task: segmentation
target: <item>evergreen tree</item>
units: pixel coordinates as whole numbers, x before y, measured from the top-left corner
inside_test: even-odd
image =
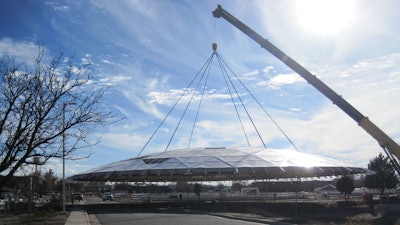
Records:
[[[193,192],[197,195],[199,200],[200,200],[200,195],[202,191],[202,185],[199,183],[195,183],[193,188]]]
[[[52,169],[48,169],[50,170],[43,175],[44,183],[44,191],[47,192],[52,192],[56,191],[56,185],[58,178],[54,175],[54,171],[53,173]]]
[[[345,194],[346,195],[344,196],[349,195],[355,190],[353,181],[350,177],[346,176],[343,176],[337,181],[336,186],[337,190],[340,192]],[[346,199],[347,201],[347,198]]]
[[[392,166],[388,157],[384,157],[382,153],[381,153],[376,157],[372,159],[371,159],[368,165],[368,169],[377,172],[373,175],[367,175],[365,178],[365,186],[368,188],[374,189],[378,189],[382,195],[384,194],[384,190],[387,189],[395,188],[398,181],[397,177],[396,176],[394,167]]]

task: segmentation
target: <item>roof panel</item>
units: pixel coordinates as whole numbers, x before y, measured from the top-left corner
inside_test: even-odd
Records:
[[[339,161],[323,157],[299,152],[292,150],[286,150],[251,148],[192,148],[175,150],[133,158],[112,163],[98,167],[80,174],[75,175],[70,179],[79,180],[108,180],[110,181],[124,179],[128,181],[144,181],[149,180],[153,181],[196,180],[209,180],[250,179],[255,178],[259,179],[278,178],[301,177],[331,176],[336,175],[363,173],[367,173],[369,171],[362,168],[352,167]]]

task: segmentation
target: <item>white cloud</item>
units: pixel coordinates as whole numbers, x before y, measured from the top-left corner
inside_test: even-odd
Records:
[[[366,167],[366,163],[380,151],[380,148],[376,141],[365,132],[353,121],[339,109],[332,105],[326,105],[326,107],[320,111],[313,117],[308,120],[285,120],[283,127],[291,127],[288,133],[295,140],[295,144],[300,147],[300,151],[309,152],[314,154],[327,156],[351,163],[356,166]]]
[[[258,70],[255,70],[251,71],[242,75],[245,77],[248,77],[255,76],[259,75],[259,71]]]
[[[159,119],[161,119],[164,117],[162,113],[158,110],[157,106],[151,102],[147,102],[145,98],[144,100],[140,95],[136,95],[136,94],[130,91],[124,90],[122,90],[123,93],[126,98],[134,105],[138,107],[144,112],[149,114],[149,116],[153,116]]]
[[[194,130],[194,134],[192,143],[191,147],[201,147],[224,146],[229,146],[236,145],[245,146],[247,145],[245,137],[241,129],[238,120],[236,123],[232,123],[232,120],[226,119],[228,120],[222,120],[218,121],[214,120],[203,120],[199,121],[196,125],[196,129]]]
[[[50,6],[55,11],[62,12],[66,12],[70,11],[70,6],[66,5],[62,5],[58,2],[52,2],[48,1],[50,2],[45,2],[45,4]]]
[[[172,89],[168,91],[170,92],[164,92],[152,91],[148,93],[148,97],[150,98],[150,103],[155,103],[163,105],[168,105],[172,106],[181,96],[185,94],[185,98],[190,98],[189,94],[187,93],[193,92],[189,90],[187,91],[180,89]]]
[[[272,65],[265,67],[262,71],[266,74],[270,73],[269,72],[274,70],[274,66],[270,66]]]
[[[39,46],[31,42],[16,42],[11,39],[7,38],[4,38],[0,39],[0,56],[8,55],[9,56],[15,56],[19,63],[21,62],[25,62],[29,65],[33,65],[33,60],[38,54]]]
[[[143,136],[141,134],[135,133],[128,134],[126,133],[105,133],[107,134],[102,134],[102,145],[107,146],[108,146],[113,149],[116,149],[128,151],[136,151],[141,148],[146,141],[147,139]]]
[[[289,110],[291,111],[298,112],[303,111],[299,108],[290,108]]]
[[[148,93],[148,97],[150,98],[150,103],[154,103],[156,104],[172,106],[173,105],[180,99],[179,103],[181,104],[185,104],[185,105],[190,101],[194,102],[196,101],[200,101],[201,97],[201,93],[199,91],[195,91],[194,96],[193,94],[194,90],[190,89],[189,89],[185,91],[185,89],[172,89],[168,91],[170,92],[164,92],[152,91]],[[222,91],[218,91],[214,89],[213,89],[204,94],[203,99],[220,100],[224,100],[229,99],[232,97],[228,94],[222,93],[219,93]]]
[[[348,69],[340,71],[328,72],[324,76],[329,86],[345,99],[386,133],[397,141],[400,141],[400,133],[398,130],[397,118],[400,113],[400,109],[398,104],[394,103],[395,99],[400,99],[400,53],[394,53],[386,56],[364,60],[356,63]],[[323,154],[332,157],[336,157],[349,162],[352,162],[358,166],[366,167],[368,161],[382,151],[375,139],[368,134],[353,120],[335,105],[331,104],[328,99],[318,110],[313,116],[308,119],[298,120],[294,118],[289,118],[283,119],[284,123],[284,127],[293,127],[289,132],[303,148],[302,150],[311,151],[315,154]],[[346,74],[346,76],[340,76],[340,74]]]
[[[87,65],[92,63],[91,62],[92,55],[88,54],[85,54],[85,56],[81,58],[82,65],[83,64]]]
[[[257,79],[254,77],[257,76],[261,73],[257,70],[252,70],[254,71],[251,71],[247,73],[243,74],[241,79],[246,80],[253,80]]]
[[[105,59],[103,59],[101,60],[101,61],[106,64],[110,64],[108,65],[115,64],[110,61]]]
[[[293,73],[291,74],[279,74],[273,77],[266,81],[259,82],[258,85],[261,86],[266,86],[272,89],[279,89],[283,86],[288,85],[292,85],[298,83],[303,83],[305,82],[303,78],[298,75],[298,74]]]
[[[115,75],[117,76],[113,76],[111,79],[111,82],[114,84],[116,84],[132,80],[133,79],[129,76],[119,75]]]

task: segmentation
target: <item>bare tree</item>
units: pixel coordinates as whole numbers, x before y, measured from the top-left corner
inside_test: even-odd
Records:
[[[3,56],[0,61],[0,173],[5,175],[0,177],[0,187],[22,167],[28,165],[44,165],[50,158],[63,158],[62,143],[63,134],[65,137],[65,156],[70,157],[76,155],[78,149],[95,144],[90,142],[89,137],[96,126],[109,124],[116,117],[101,104],[101,99],[108,87],[94,85],[93,75],[89,71],[90,64],[74,65],[71,58],[60,56],[52,58],[49,63],[45,63],[45,52],[43,47],[39,47],[38,54],[34,61],[34,65],[29,67],[26,63],[17,64],[15,57]]]

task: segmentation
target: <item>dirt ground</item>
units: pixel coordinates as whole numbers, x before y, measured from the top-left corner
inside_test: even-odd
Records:
[[[12,214],[0,215],[0,225],[19,225],[23,224],[38,225],[64,225],[68,217],[69,213],[65,214],[64,215],[59,212],[38,212],[40,213],[32,214],[28,214],[26,213],[15,215]]]

